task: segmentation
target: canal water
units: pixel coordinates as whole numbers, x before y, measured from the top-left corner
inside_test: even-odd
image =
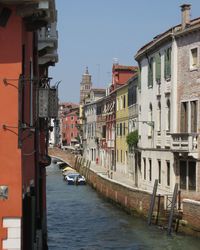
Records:
[[[132,217],[101,198],[89,185],[83,186],[77,186],[67,185],[64,181],[61,173],[56,165],[51,165],[47,171],[47,194],[48,242],[49,250],[112,250],[122,250],[120,249],[134,250],[200,250],[200,241],[199,239],[186,236],[176,235],[172,237],[167,237],[166,232],[154,226],[148,227],[146,221]]]

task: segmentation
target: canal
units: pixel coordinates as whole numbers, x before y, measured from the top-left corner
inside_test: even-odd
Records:
[[[149,250],[158,250],[162,249],[169,250],[200,250],[200,239],[198,239],[186,236],[176,235],[172,237],[167,237],[166,232],[154,226],[148,227],[146,221],[132,217],[104,200],[89,186],[71,186],[66,184],[63,179],[60,171],[56,165],[51,165],[47,171],[47,196],[48,230],[48,240],[49,250],[99,250],[106,249]]]

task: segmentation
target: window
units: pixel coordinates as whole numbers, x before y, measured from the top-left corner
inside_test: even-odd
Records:
[[[75,125],[71,124],[71,128],[74,128],[74,126]]]
[[[73,137],[73,131],[71,134],[71,137]]]
[[[126,125],[124,121],[124,123],[123,126],[124,124],[123,131],[123,135],[127,134],[126,133],[125,129],[126,131]]]
[[[192,191],[196,190],[196,162],[194,161],[185,161],[181,160],[180,163],[180,188],[186,190],[192,190]]]
[[[164,67],[164,76],[166,80],[171,78],[171,47],[165,50],[164,58],[165,62]]]
[[[193,48],[192,50],[191,48],[191,52],[190,59],[191,57],[190,64],[190,68],[192,69],[196,69],[198,65],[198,58],[197,54],[198,56],[198,52],[197,48]]]
[[[119,99],[117,97],[117,105],[116,103],[117,107],[116,106],[118,112],[119,108]]]
[[[196,162],[192,161],[190,163],[189,161],[188,168],[188,189],[191,190],[196,190]]]
[[[153,57],[151,57],[149,61],[148,68],[148,87],[151,88],[153,87]]]
[[[151,102],[149,106],[148,121],[151,122],[153,121],[153,113],[152,106]],[[148,137],[152,137],[152,131],[153,133],[152,129],[153,130],[152,126],[149,125],[148,128]]]
[[[186,102],[182,102],[181,105],[181,115],[180,128],[181,132],[188,132],[188,103]]]
[[[131,83],[128,88],[128,106],[130,106],[134,104],[136,104],[137,100],[137,89],[135,81],[134,83]]]
[[[152,179],[152,162],[150,158],[149,160],[149,181],[153,180]]]
[[[138,63],[138,89],[141,90],[141,65],[142,64]]]
[[[124,95],[123,98],[123,108],[126,108],[126,95]]]
[[[155,58],[156,70],[155,68],[156,73],[155,71],[156,77],[156,82],[159,83],[161,82],[161,58],[160,53],[157,53]]]
[[[162,161],[158,160],[158,183],[161,184],[161,162]]]
[[[144,180],[146,180],[146,158],[143,158],[144,172]]]
[[[157,126],[158,131],[161,131],[161,103],[159,100],[158,105],[158,117],[157,115],[158,123],[158,128]]]
[[[170,118],[171,114],[170,101],[168,98],[167,100],[166,115],[166,131],[170,131],[170,121],[171,119]]]
[[[170,162],[169,161],[165,162],[167,163],[167,186],[170,186]]]
[[[75,117],[71,116],[71,120],[74,120],[74,118]]]
[[[120,99],[120,110],[122,110],[123,106],[123,96],[121,96]]]
[[[103,126],[102,127],[102,138],[106,138],[106,125],[105,125]]]
[[[191,132],[192,132],[196,133],[197,131],[197,101],[191,101],[190,106],[191,104]]]
[[[122,136],[122,123],[120,123],[120,136]]]

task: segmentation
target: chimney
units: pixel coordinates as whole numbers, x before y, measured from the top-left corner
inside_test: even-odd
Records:
[[[184,4],[179,7],[181,7],[182,15],[182,29],[185,29],[190,23],[190,13],[191,5],[189,4]]]

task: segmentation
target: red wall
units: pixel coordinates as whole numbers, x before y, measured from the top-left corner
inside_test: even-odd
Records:
[[[21,156],[21,151],[18,147],[18,80],[21,70],[21,55],[22,33],[22,23],[20,18],[15,15],[15,11],[13,9],[13,13],[8,22],[6,28],[0,27],[0,42],[1,46],[0,53],[0,160],[1,164],[0,171],[0,185],[7,185],[9,189],[8,192],[8,200],[4,201],[0,200],[0,224],[3,217],[17,216],[20,217],[22,213],[22,195],[21,191],[22,189]],[[3,129],[2,126],[3,124],[14,127],[13,128]],[[7,78],[8,86],[3,83],[3,78]]]
[[[76,114],[72,113],[73,114],[68,114],[63,120],[63,133],[65,133],[65,140],[67,141],[67,145],[69,145],[71,143],[71,139],[74,138],[76,138],[78,134],[78,130],[76,126],[78,118]],[[73,137],[72,138],[71,133],[73,133]],[[73,117],[73,120],[71,120],[71,117]],[[71,128],[71,125],[73,125],[73,128]]]

